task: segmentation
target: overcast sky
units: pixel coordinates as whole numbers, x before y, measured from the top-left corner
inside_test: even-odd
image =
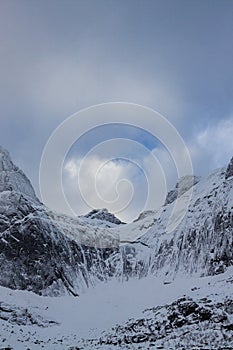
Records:
[[[38,174],[41,155],[46,142],[53,131],[62,121],[82,108],[105,102],[116,101],[124,101],[145,105],[158,111],[174,125],[189,147],[193,161],[195,173],[202,175],[217,167],[224,165],[233,154],[233,0],[227,0],[143,0],[91,0],[0,0],[0,144],[11,152],[12,158],[27,174],[38,192]],[[116,132],[106,128],[101,131],[101,135],[93,133],[71,151],[68,161],[79,162],[83,155],[96,142],[110,138],[116,133],[118,137],[128,137],[140,142],[151,149],[156,149],[157,144],[143,133],[120,129]],[[124,169],[132,175],[128,164],[120,163],[119,176]],[[70,162],[66,168],[68,172],[73,169]]]

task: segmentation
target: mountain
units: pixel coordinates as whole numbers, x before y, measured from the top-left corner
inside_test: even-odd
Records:
[[[11,339],[9,344],[20,350],[30,343],[30,349],[53,349],[56,343],[56,349],[152,349],[232,349],[233,329],[232,281],[233,246],[233,157],[228,165],[202,178],[187,176],[180,179],[173,190],[168,193],[165,203],[159,210],[142,212],[134,222],[126,225],[105,209],[94,210],[85,216],[75,218],[51,211],[39,201],[28,178],[12,161],[8,152],[0,147],[0,326],[3,335],[0,339],[0,346],[6,346],[6,340]],[[182,221],[178,221],[180,207],[174,212],[177,198],[181,206],[187,204],[187,211]],[[177,226],[171,232],[167,229],[170,222],[177,222]],[[40,329],[45,327],[48,338]],[[49,298],[44,296],[60,296],[60,298]]]
[[[1,271],[0,284],[4,286],[16,289],[28,289],[37,293],[57,295],[67,293],[77,295],[82,290],[103,280],[107,280],[113,276],[119,279],[135,276],[141,277],[151,273],[169,280],[181,275],[197,276],[218,274],[225,271],[233,262],[232,237],[233,217],[232,213],[233,203],[232,159],[227,167],[217,170],[210,175],[202,178],[192,177],[185,177],[178,182],[172,195],[168,194],[166,202],[160,210],[142,213],[135,222],[125,225],[105,209],[92,211],[84,217],[74,218],[48,210],[37,198],[30,182],[24,174],[13,164],[8,153],[0,148],[0,247],[1,251],[0,260]],[[175,197],[180,197],[185,203],[191,190],[193,191],[186,215],[182,221],[172,233],[167,233],[166,228],[169,218],[173,213]]]
[[[114,268],[108,260],[109,256],[113,254],[119,244],[119,239],[116,234],[72,218],[50,212],[37,198],[29,180],[12,162],[8,152],[0,148],[0,252],[0,265],[1,269],[0,280],[0,285],[15,289],[26,289],[40,294],[51,295],[58,295],[65,294],[78,295],[80,290],[84,289],[99,280],[104,280],[114,272]]]
[[[105,226],[109,227],[115,227],[115,225],[117,225],[126,224],[119,219],[113,214],[109,212],[106,208],[102,208],[104,209],[94,209],[92,210],[84,216],[82,217],[85,218],[91,219],[87,221],[96,225],[103,225],[105,222]]]
[[[227,267],[233,265],[233,177],[228,175],[232,170],[232,159],[227,168],[218,169],[210,175],[199,180],[193,187],[193,191],[190,203],[186,214],[182,221],[172,233],[166,233],[166,225],[171,214],[172,216],[173,202],[165,205],[159,215],[150,216],[153,220],[153,224],[140,239],[141,242],[150,247],[150,252],[146,267],[144,257],[140,258],[137,262],[144,261],[143,270],[156,275],[161,275],[172,279],[179,275],[190,275],[203,276],[217,274],[225,271]],[[190,188],[180,197],[183,201],[188,200]]]
[[[0,192],[8,191],[12,191],[22,195],[27,198],[36,203],[40,203],[36,196],[33,188],[29,180],[23,172],[16,166],[13,163],[8,152],[0,146]]]

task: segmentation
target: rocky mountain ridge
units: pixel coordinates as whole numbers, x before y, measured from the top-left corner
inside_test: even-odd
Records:
[[[0,262],[1,271],[0,280],[0,285],[15,289],[27,289],[40,294],[53,295],[69,294],[77,296],[80,290],[108,277],[114,272],[114,268],[106,262],[118,244],[119,238],[110,232],[98,233],[98,229],[93,226],[83,223],[68,217],[50,212],[37,198],[29,180],[12,162],[8,152],[0,148]],[[74,225],[79,234],[73,237],[73,229]]]
[[[232,248],[233,218],[232,214],[233,204],[233,191],[232,160],[227,167],[216,171],[209,176],[201,179],[191,178],[193,193],[185,218],[171,234],[166,234],[166,226],[174,205],[174,200],[168,202],[159,210],[142,213],[138,220],[130,224],[124,225],[113,216],[105,211],[95,211],[86,218],[72,218],[65,215],[52,212],[39,202],[29,181],[24,174],[11,161],[8,152],[0,150],[0,262],[1,270],[0,285],[16,289],[28,289],[40,294],[53,295],[71,294],[77,296],[82,290],[101,281],[116,278],[120,280],[132,277],[142,277],[151,274],[159,276],[168,281],[172,280],[179,275],[208,275],[222,273],[233,263]],[[181,180],[182,193],[178,194],[185,203],[190,189],[190,178]],[[106,218],[110,223],[106,225]]]

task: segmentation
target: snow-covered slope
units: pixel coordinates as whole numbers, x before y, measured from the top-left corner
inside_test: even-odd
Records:
[[[171,211],[172,204],[165,206],[159,218],[150,230],[141,239],[142,242],[150,246],[151,255],[150,253],[149,271],[173,277],[178,273],[204,275],[219,273],[223,272],[227,266],[232,265],[233,261],[233,178],[226,177],[226,169],[224,168],[216,171],[206,178],[204,178],[193,188],[193,195],[186,215],[180,224],[172,234],[164,234],[164,226]],[[184,200],[188,194],[187,192],[182,195]]]
[[[146,212],[141,214],[138,220],[128,225],[120,227],[118,230],[121,240],[128,243],[131,248],[131,263],[128,261],[128,269],[129,273],[141,276],[150,273],[163,276],[164,279],[172,279],[177,275],[181,274],[186,275],[195,275],[199,276],[220,273],[225,271],[226,267],[233,264],[233,176],[229,176],[232,160],[227,168],[218,169],[210,175],[199,180],[192,188],[193,192],[191,200],[189,204],[187,213],[182,221],[172,233],[168,234],[166,231],[167,224],[173,210],[174,202],[166,204],[159,210]],[[180,199],[185,202],[189,200],[189,189],[181,195]]]
[[[142,312],[138,312],[138,306],[131,313],[131,318],[123,322],[120,320],[117,325],[104,331],[96,338],[84,342],[84,349],[100,349],[104,350],[123,349],[174,349],[178,350],[201,349],[212,350],[216,349],[221,350],[229,350],[233,348],[233,303],[232,296],[233,290],[232,269],[222,277],[192,279],[186,280],[180,279],[171,285],[161,285],[161,281],[157,280],[157,286],[154,285],[156,279],[149,281],[143,279],[144,289],[148,288],[150,292],[141,291],[143,296],[147,298],[147,302],[138,300],[139,305],[152,303],[153,307],[147,306]]]
[[[40,349],[53,350],[114,350],[159,349],[188,350],[192,349],[221,350],[233,349],[233,309],[232,296],[233,290],[232,267],[225,274],[202,278],[178,279],[170,284],[163,284],[161,280],[151,276],[143,279],[132,279],[128,282],[120,283],[113,281],[99,285],[77,298],[69,296],[54,298],[39,296],[27,291],[14,291],[0,286],[0,347],[9,346],[16,350],[36,350]]]

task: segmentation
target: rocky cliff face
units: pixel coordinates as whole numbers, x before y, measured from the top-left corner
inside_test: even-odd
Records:
[[[85,288],[99,280],[103,280],[110,276],[114,273],[114,268],[108,261],[109,256],[117,251],[118,240],[117,236],[107,232],[98,234],[97,230],[90,225],[86,224],[84,229],[83,224],[70,218],[49,212],[38,200],[28,178],[12,162],[7,152],[0,148],[0,265],[1,269],[0,280],[0,285],[16,289],[27,289],[41,294],[58,295],[68,293],[74,295],[78,295],[80,289]],[[75,235],[73,229],[74,225],[77,231]]]
[[[106,265],[109,255],[114,252],[114,248],[95,248],[91,239],[92,246],[86,246],[65,235],[53,221],[44,207],[39,205],[37,206],[27,198],[13,191],[2,192],[0,198],[0,262],[1,270],[0,281],[1,285],[15,289],[24,289],[31,290],[37,293],[57,295],[67,293],[77,295],[80,289],[82,289],[97,281],[98,279],[103,280],[111,275],[114,271],[110,264]],[[114,239],[110,236],[110,240]]]
[[[166,226],[174,205],[174,200],[168,200],[160,210],[145,212],[134,223],[123,225],[110,213],[98,210],[91,213],[85,218],[72,218],[64,215],[51,212],[39,202],[29,180],[12,162],[7,152],[0,148],[0,266],[1,270],[0,285],[16,289],[28,289],[40,294],[51,295],[71,294],[78,295],[80,290],[112,277],[124,279],[134,276],[140,277],[150,274],[160,276],[165,280],[169,281],[179,275],[206,275],[222,273],[229,266],[233,264],[233,213],[233,191],[232,160],[228,167],[216,171],[208,177],[200,179],[191,179],[193,194],[185,217],[178,227],[170,234],[166,234]],[[185,201],[190,187],[190,178],[186,178],[180,181],[181,189],[175,194]],[[120,241],[128,244],[121,245]]]
[[[226,180],[230,178],[231,177],[233,177],[233,157],[232,157],[228,165],[226,170],[225,177]]]
[[[140,240],[143,243],[150,247],[150,252],[146,263],[144,262],[142,270],[151,273],[173,279],[178,274],[189,275],[204,275],[217,274],[225,271],[227,267],[233,264],[233,177],[228,176],[230,165],[226,168],[223,168],[216,171],[206,178],[201,179],[193,188],[193,195],[186,215],[178,227],[170,234],[165,233],[167,223],[173,207],[172,203],[165,205],[160,215]],[[138,261],[142,261],[147,249],[141,246],[142,252],[137,254],[137,260],[141,254],[141,257]],[[188,193],[186,190],[181,197],[185,202]]]

